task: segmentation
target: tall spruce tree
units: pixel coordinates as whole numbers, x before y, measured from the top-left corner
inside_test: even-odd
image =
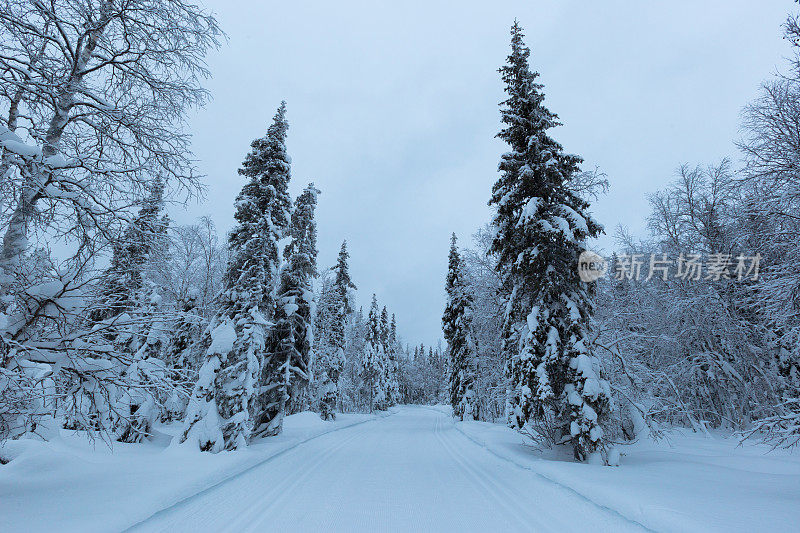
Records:
[[[312,312],[316,304],[314,300],[313,282],[319,275],[317,267],[317,224],[315,218],[315,211],[320,192],[311,182],[296,200],[290,228],[292,236],[292,253],[287,255],[289,265],[296,273],[296,279],[300,280],[302,289],[297,316],[304,317],[303,326],[306,332],[306,344],[297,349],[299,356],[297,368],[304,367],[306,376],[304,379],[298,374],[292,383],[290,391],[292,413],[309,409],[309,385],[312,378],[311,365],[316,356],[314,352],[314,329]],[[301,267],[304,262],[302,255],[308,256],[308,262],[305,267]],[[300,253],[300,257],[294,256]]]
[[[215,451],[240,448],[246,444],[252,433],[254,416],[260,427],[269,426],[274,409],[269,387],[279,378],[266,350],[266,343],[271,328],[275,302],[273,296],[280,262],[278,242],[285,235],[289,222],[291,202],[288,192],[291,162],[285,147],[288,124],[285,117],[286,105],[282,102],[265,137],[254,140],[238,174],[249,178],[236,200],[235,218],[238,224],[229,235],[230,258],[224,281],[224,289],[218,299],[218,310],[204,334],[202,342],[206,349],[206,358],[187,410],[186,427],[181,440],[195,443],[203,450]]]
[[[292,406],[303,409],[303,400],[309,380],[309,369],[313,343],[313,332],[311,324],[311,314],[314,303],[312,285],[317,273],[317,230],[314,215],[319,191],[312,183],[297,198],[292,215],[289,231],[291,238],[284,251],[286,262],[281,272],[281,279],[276,302],[275,326],[269,339],[269,354],[266,377],[269,388],[268,418],[254,430],[254,435],[274,435],[280,432],[285,415],[289,414]]]
[[[290,170],[291,160],[286,152],[285,141],[288,124],[285,117],[286,105],[283,101],[274,120],[275,140],[272,140],[272,132],[268,131],[266,156],[264,160],[254,159],[252,163],[252,171],[258,172],[261,167],[268,186],[273,193],[265,210],[265,216],[270,225],[271,239],[274,243],[275,261],[271,265],[271,282],[270,289],[274,292],[279,281],[280,260],[278,254],[278,241],[289,236],[289,228],[292,204],[288,189],[291,176]],[[271,342],[263,361],[258,379],[257,398],[251,410],[255,423],[253,432],[259,436],[275,435],[281,431],[286,398],[284,386],[287,382],[284,352],[276,348],[276,344]],[[275,300],[270,308],[272,325],[276,325]],[[274,335],[269,335],[266,340],[274,339]]]
[[[460,419],[478,419],[478,409],[474,402],[475,396],[475,368],[477,352],[471,330],[472,299],[465,284],[463,266],[457,246],[456,233],[452,233],[448,271],[446,282],[447,301],[442,320],[444,336],[447,343],[448,363],[448,385],[450,401],[454,416]]]
[[[507,411],[510,426],[518,428],[555,421],[557,431],[571,439],[576,459],[583,460],[595,452],[604,450],[602,425],[609,412],[609,385],[602,377],[588,337],[592,306],[588,287],[578,276],[577,261],[587,238],[596,236],[603,230],[587,213],[588,203],[572,192],[569,184],[579,170],[580,157],[563,153],[562,146],[546,133],[558,123],[558,118],[543,105],[543,86],[535,82],[538,75],[529,68],[529,49],[524,45],[522,27],[515,21],[511,33],[511,53],[500,71],[508,97],[502,104],[502,121],[506,127],[497,135],[512,148],[503,156],[499,168],[501,175],[494,187],[490,204],[496,208],[493,224],[497,233],[491,249],[498,257],[498,268],[508,300],[504,322],[503,343],[510,386]]]
[[[334,269],[336,273],[334,284],[334,289],[336,301],[331,329],[331,342],[334,349],[333,356],[329,362],[328,374],[334,384],[338,401],[338,379],[345,366],[346,332],[349,317],[353,312],[351,290],[355,290],[356,286],[352,280],[349,271],[347,243],[343,241]]]

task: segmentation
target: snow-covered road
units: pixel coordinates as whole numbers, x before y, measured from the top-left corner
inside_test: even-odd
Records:
[[[555,531],[641,531],[642,527],[570,490],[494,456],[456,430],[450,417],[438,410],[420,407],[401,407],[394,415],[313,439],[240,476],[155,515],[134,527],[135,531]]]

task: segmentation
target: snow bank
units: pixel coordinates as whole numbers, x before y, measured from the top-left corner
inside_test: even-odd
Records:
[[[715,436],[710,438],[681,432],[673,432],[666,442],[643,441],[620,447],[622,467],[616,468],[575,463],[567,449],[538,450],[525,443],[521,435],[503,425],[478,422],[457,422],[456,429],[489,452],[577,493],[598,505],[614,510],[625,517],[657,531],[796,531],[800,520],[800,454],[778,451],[769,452],[770,448],[762,445],[739,445],[738,439]]]
[[[102,442],[89,443],[82,433],[64,430],[48,442],[29,440],[8,441],[0,450],[0,457],[11,462],[0,466],[0,531],[82,531],[116,531],[125,529],[161,510],[242,473],[278,454],[320,435],[374,419],[374,415],[338,414],[336,422],[324,422],[314,413],[302,413],[285,418],[283,434],[258,441],[242,451],[212,454],[185,447],[168,446],[174,435],[180,435],[181,424],[156,427],[157,433],[153,441],[141,444],[114,443],[112,449]]]

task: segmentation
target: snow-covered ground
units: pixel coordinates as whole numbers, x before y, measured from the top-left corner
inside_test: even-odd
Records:
[[[737,438],[705,437],[686,431],[673,431],[662,441],[645,440],[620,448],[623,455],[619,469],[575,463],[565,453],[539,452],[524,444],[518,434],[501,425],[478,422],[460,422],[454,425],[460,433],[490,453],[551,482],[566,486],[601,506],[611,508],[654,531],[798,531],[800,527],[800,454],[749,443],[740,446]]]
[[[623,450],[622,467],[614,468],[572,463],[551,452],[539,452],[525,445],[518,434],[500,425],[474,422],[454,423],[444,408],[400,407],[388,416],[343,415],[333,424],[320,421],[316,414],[304,413],[287,418],[285,434],[255,444],[245,451],[212,455],[167,446],[168,436],[147,445],[115,445],[113,454],[100,442],[94,451],[68,431],[52,442],[15,441],[0,450],[0,455],[14,460],[0,468],[0,531],[117,531],[133,526],[136,531],[407,531],[636,531],[793,531],[800,522],[800,457],[758,446],[738,446],[735,440],[672,434],[669,442],[640,442]]]
[[[180,447],[169,447],[171,435],[180,431],[180,425],[158,428],[162,433],[152,442],[141,444],[113,443],[113,451],[103,442],[88,443],[84,436],[61,430],[61,437],[46,442],[29,440],[10,441],[0,448],[0,458],[13,459],[7,465],[0,465],[0,532],[40,532],[57,530],[63,532],[120,531],[164,508],[232,478],[256,465],[279,461],[282,453],[320,435],[376,419],[372,415],[340,414],[335,422],[323,422],[316,413],[307,412],[286,417],[282,434],[252,445],[243,451],[211,454]]]

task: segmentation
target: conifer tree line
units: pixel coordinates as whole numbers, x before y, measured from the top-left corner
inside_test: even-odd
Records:
[[[368,312],[354,307],[356,286],[350,277],[348,263],[349,254],[344,241],[335,265],[321,275],[315,327],[315,379],[313,397],[318,399],[318,405],[312,407],[320,412],[324,419],[335,418],[335,412],[371,412],[385,409],[398,404],[431,404],[444,403],[444,357],[442,348],[427,348],[423,345],[410,347],[398,336],[396,316],[378,303],[377,297],[373,294]]]
[[[795,104],[800,93],[800,49],[787,72],[763,85],[761,96],[743,110],[744,137],[737,143],[745,163],[737,169],[729,160],[707,166],[682,165],[672,186],[651,196],[650,238],[636,241],[623,228],[616,231],[617,251],[609,258],[606,277],[586,284],[578,277],[577,258],[604,229],[591,218],[589,201],[606,191],[609,182],[596,172],[581,171],[581,158],[567,153],[548,133],[560,121],[544,104],[544,94],[518,22],[511,29],[511,51],[500,71],[507,98],[500,104],[503,127],[497,135],[510,147],[501,160],[489,203],[494,209],[493,220],[473,236],[473,246],[460,249],[453,234],[445,286],[447,301],[442,320],[447,355],[449,402],[457,419],[502,420],[542,445],[569,444],[577,460],[618,461],[613,445],[647,435],[658,438],[666,427],[682,426],[706,433],[714,427],[737,431],[740,435],[764,437],[781,447],[800,442],[800,398],[796,264],[797,222],[797,176],[793,162],[799,149],[793,135],[800,110]],[[651,257],[728,258],[725,273],[717,277],[704,270],[695,280],[684,277],[619,275],[626,257]],[[758,279],[737,279],[737,257],[760,257]],[[785,25],[786,37],[797,47],[800,34],[797,17],[790,16]]]
[[[443,370],[428,371],[426,376],[436,389],[436,400],[420,394],[403,379],[416,379],[407,368],[442,359],[421,346],[414,365],[397,332],[396,317],[372,295],[369,311],[355,310],[356,286],[350,275],[347,243],[343,241],[335,265],[319,273],[315,211],[321,192],[310,182],[294,200],[290,197],[291,160],[285,148],[289,128],[285,103],[280,104],[264,136],[254,140],[238,173],[245,181],[235,201],[235,225],[222,246],[210,221],[172,228],[165,212],[165,182],[156,179],[148,187],[137,214],[111,243],[110,264],[84,283],[86,303],[62,317],[50,316],[55,326],[59,317],[78,332],[83,366],[62,376],[41,375],[49,361],[29,359],[24,367],[17,351],[5,347],[16,377],[4,367],[4,387],[15,395],[3,396],[2,438],[16,437],[35,430],[45,421],[131,443],[151,438],[154,422],[180,421],[185,425],[178,442],[209,452],[240,449],[254,439],[280,434],[285,416],[305,410],[316,410],[324,420],[334,420],[338,411],[381,411],[413,398],[438,402],[438,385],[432,381]],[[29,287],[33,304],[65,306],[48,293],[52,282]]]
[[[201,183],[183,126],[187,109],[203,105],[209,95],[200,83],[207,76],[204,55],[220,44],[222,34],[214,18],[190,1],[86,2],[79,10],[68,0],[29,3],[10,0],[0,5],[0,111],[0,216],[3,235],[0,251],[0,441],[33,433],[46,438],[61,426],[112,441],[139,442],[152,438],[158,422],[183,424],[177,442],[211,452],[241,448],[254,439],[280,434],[286,415],[310,409],[331,421],[337,412],[383,410],[407,399],[402,386],[408,352],[398,335],[396,317],[374,297],[367,317],[355,306],[356,286],[350,276],[346,242],[331,269],[318,266],[316,209],[321,193],[311,182],[294,198],[290,195],[291,160],[285,148],[289,127],[285,102],[280,104],[264,136],[254,140],[238,172],[242,184],[234,206],[235,226],[222,240],[208,217],[189,225],[173,225],[166,213],[168,202],[200,193]],[[67,255],[51,253],[49,242],[66,242]]]
[[[223,40],[216,19],[189,0],[117,2],[107,0],[30,2],[3,0],[0,4],[0,295],[0,441],[34,433],[45,438],[60,426],[127,443],[151,439],[156,422],[182,423],[179,442],[209,452],[238,449],[254,439],[281,433],[286,415],[310,409],[331,421],[338,413],[386,410],[399,403],[450,403],[459,420],[502,420],[541,443],[570,445],[576,459],[614,462],[613,443],[661,433],[666,426],[687,426],[699,432],[722,428],[768,438],[781,447],[800,441],[800,305],[797,125],[800,121],[800,25],[791,15],[783,28],[795,52],[786,71],[768,80],[742,114],[742,135],[737,144],[742,161],[680,166],[674,183],[650,197],[649,237],[640,241],[619,230],[611,274],[631,255],[761,257],[758,278],[604,278],[588,285],[578,277],[577,257],[603,230],[590,214],[590,204],[609,184],[601,175],[583,170],[581,157],[567,153],[551,134],[560,119],[544,103],[544,90],[519,23],[511,28],[511,51],[499,72],[505,91],[498,137],[507,145],[489,201],[495,215],[466,248],[451,238],[442,325],[446,347],[410,345],[399,337],[396,316],[372,294],[367,309],[359,306],[345,241],[333,266],[319,263],[315,209],[323,195],[311,182],[292,198],[286,105],[280,104],[264,136],[254,140],[240,168],[233,229],[221,239],[211,219],[176,226],[166,214],[167,203],[201,193],[202,185],[183,125],[189,109],[207,102],[205,55]]]

